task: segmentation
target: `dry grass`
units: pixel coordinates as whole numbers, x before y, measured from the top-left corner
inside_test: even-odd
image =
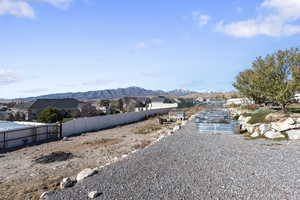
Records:
[[[107,146],[117,144],[123,141],[122,139],[116,138],[102,138],[100,139],[91,141],[87,141],[83,142],[83,145],[94,146]]]
[[[142,142],[137,144],[132,147],[135,149],[142,149],[146,147],[151,144],[151,141],[147,140],[146,140],[142,141]]]
[[[145,125],[144,127],[141,127],[135,130],[134,131],[135,134],[147,134],[152,133],[161,129],[162,127],[161,125],[155,124],[147,124],[149,125]]]
[[[16,181],[11,181],[7,183],[0,184],[1,190],[1,198],[5,199],[24,200],[24,199],[39,200],[40,196],[43,192],[43,191],[54,190],[59,188],[60,181],[64,178],[59,176],[55,176],[53,177],[49,177],[42,180],[31,181],[27,181],[26,179],[22,180],[22,183],[20,180]],[[14,186],[15,185],[18,184],[19,186],[17,191]]]

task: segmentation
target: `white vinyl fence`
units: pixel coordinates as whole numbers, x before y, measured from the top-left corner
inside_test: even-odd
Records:
[[[50,139],[57,139],[61,137],[70,136],[91,131],[95,131],[116,126],[135,122],[143,120],[148,117],[159,114],[165,114],[169,112],[172,108],[166,108],[162,109],[158,109],[146,111],[137,112],[133,112],[111,115],[100,116],[79,118],[62,124],[61,134],[59,124],[42,124],[27,122],[18,122],[19,124],[30,125],[33,127],[22,128],[11,130],[4,131],[0,131],[0,150],[24,146],[28,144],[32,144],[43,141],[46,141]]]
[[[133,112],[111,115],[100,116],[92,117],[80,118],[64,123],[62,129],[62,135],[63,137],[67,136],[71,136],[74,135],[91,131],[95,131],[120,125],[122,125],[139,121],[143,120],[148,117],[151,116],[159,114],[166,114],[172,109],[170,108],[165,108],[163,109],[159,109],[137,112]]]

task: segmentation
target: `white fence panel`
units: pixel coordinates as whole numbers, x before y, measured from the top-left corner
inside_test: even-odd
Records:
[[[101,130],[101,129],[110,128],[116,126],[127,124],[135,122],[140,121],[150,116],[152,116],[158,114],[165,114],[169,112],[171,110],[168,108],[164,109],[158,109],[146,111],[136,112],[123,113],[121,114],[109,115],[93,117],[80,118],[64,123],[62,128],[63,136],[70,136],[87,132]]]

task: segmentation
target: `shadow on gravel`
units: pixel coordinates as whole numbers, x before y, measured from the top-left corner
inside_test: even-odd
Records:
[[[51,154],[45,155],[33,160],[33,162],[40,164],[46,164],[56,162],[65,161],[70,159],[74,157],[72,153],[68,152],[65,152],[59,151],[57,152],[52,152]]]

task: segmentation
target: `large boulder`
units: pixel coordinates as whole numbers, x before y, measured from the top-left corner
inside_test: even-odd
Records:
[[[83,170],[77,175],[76,180],[79,181],[80,181],[97,173],[97,171],[95,169],[87,168]]]
[[[286,133],[288,137],[288,139],[293,140],[299,140],[300,138],[300,130],[290,130],[286,132]]]
[[[259,137],[260,135],[260,133],[258,128],[256,128],[254,132],[250,135],[250,137],[255,138]]]
[[[270,122],[274,122],[279,121],[284,118],[286,118],[287,115],[283,113],[277,112],[272,112],[268,114],[265,118],[266,121]]]
[[[251,134],[254,133],[254,132],[256,129],[260,124],[245,124],[245,128],[248,132],[249,133]]]
[[[242,123],[247,123],[251,118],[251,116],[248,116],[246,117],[242,115],[238,118],[238,122],[239,121]]]
[[[271,130],[271,124],[263,124],[259,125],[259,130],[262,135],[264,135],[267,131]]]
[[[297,125],[295,124],[296,122],[291,118],[287,118],[286,120],[278,122],[275,122],[271,123],[272,130],[273,129],[277,131],[282,132],[288,130],[297,128]]]
[[[264,135],[266,138],[273,139],[278,139],[285,138],[285,136],[279,132],[274,131],[270,130],[271,131],[267,131]]]

